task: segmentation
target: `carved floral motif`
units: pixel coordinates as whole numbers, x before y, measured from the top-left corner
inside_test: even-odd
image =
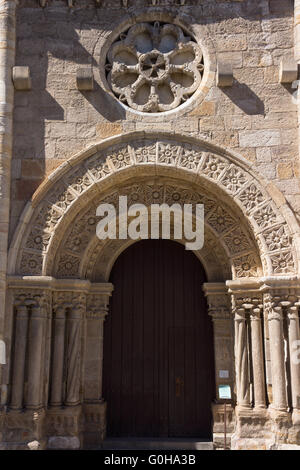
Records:
[[[107,80],[113,92],[121,102],[136,110],[144,112],[164,112],[175,108],[188,99],[198,88],[202,79],[202,73],[204,69],[202,52],[198,44],[177,25],[156,22],[152,23],[142,23],[136,24],[120,35],[118,39],[111,47],[108,53],[106,66]]]

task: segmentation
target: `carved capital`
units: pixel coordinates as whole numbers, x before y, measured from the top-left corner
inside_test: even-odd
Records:
[[[89,295],[87,301],[87,318],[92,319],[103,319],[103,321],[108,313],[108,310],[109,296],[105,294],[96,294],[92,295]]]
[[[49,290],[37,289],[13,289],[14,299],[14,304],[17,309],[17,316],[22,310],[24,315],[25,313],[24,308],[30,308],[32,314],[37,315],[37,311],[34,309],[40,309],[39,315],[46,316],[48,311],[50,315],[50,308],[52,301],[51,297],[51,293]]]
[[[62,305],[56,305],[54,308],[55,319],[65,319],[66,313],[66,307]]]
[[[81,318],[84,316],[86,308],[86,294],[81,292],[59,291],[53,293],[54,310],[56,318],[62,318],[66,313],[71,318]]]
[[[251,321],[261,321],[261,319],[262,307],[255,307],[251,309],[250,313],[250,317]]]
[[[298,312],[300,303],[299,300],[299,296],[297,290],[293,289],[283,289],[270,292],[264,295],[264,310],[267,315],[269,321],[274,319],[281,320],[285,314],[289,319],[298,318]]]
[[[235,316],[234,318],[235,322],[245,322],[246,320],[246,312],[245,308],[236,308],[235,311]]]
[[[297,301],[295,304],[287,308],[287,315],[289,320],[298,320],[299,318],[299,306]]]
[[[23,304],[16,306],[16,314],[17,318],[27,318],[28,316],[28,309],[26,305],[21,305]]]

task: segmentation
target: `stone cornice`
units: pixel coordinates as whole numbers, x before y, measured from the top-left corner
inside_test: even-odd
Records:
[[[110,283],[93,283],[88,280],[74,279],[58,279],[48,276],[9,276],[7,279],[8,287],[11,289],[37,289],[61,292],[74,292],[74,291],[93,294],[100,294],[111,295],[114,286]]]
[[[251,278],[226,281],[226,285],[228,289],[228,294],[239,295],[246,295],[264,293],[275,290],[277,291],[281,291],[293,289],[299,289],[300,293],[300,280],[299,276],[279,276],[278,278],[268,277],[255,278],[251,279]]]

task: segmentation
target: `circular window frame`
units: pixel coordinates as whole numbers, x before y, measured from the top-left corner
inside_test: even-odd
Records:
[[[127,119],[138,120],[142,117],[144,121],[154,121],[163,121],[167,117],[177,118],[179,115],[190,113],[202,103],[215,81],[216,71],[217,65],[216,56],[211,39],[207,37],[207,32],[204,36],[204,28],[199,25],[187,25],[178,14],[167,13],[161,11],[153,11],[141,14],[137,14],[120,23],[106,38],[104,42],[96,46],[94,56],[97,64],[95,68],[95,75],[99,82],[102,88],[126,114]],[[118,40],[119,36],[136,24],[156,21],[173,24],[182,28],[183,32],[193,38],[201,49],[203,56],[204,69],[201,82],[198,88],[186,101],[175,108],[167,111],[155,112],[147,112],[136,110],[126,104],[121,102],[111,89],[106,78],[106,72],[105,67],[107,60],[107,55],[114,42]]]

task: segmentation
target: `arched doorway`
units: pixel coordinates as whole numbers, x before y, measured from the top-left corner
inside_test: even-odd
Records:
[[[206,279],[202,265],[193,253],[185,250],[184,246],[175,242],[164,240],[147,240],[136,243],[125,250],[118,258],[113,268],[110,281],[115,285],[109,314],[106,321],[104,333],[104,372],[103,395],[107,403],[107,435],[113,437],[196,437],[209,438],[211,434],[211,403],[214,397],[214,370],[212,324],[207,312],[202,286]]]

